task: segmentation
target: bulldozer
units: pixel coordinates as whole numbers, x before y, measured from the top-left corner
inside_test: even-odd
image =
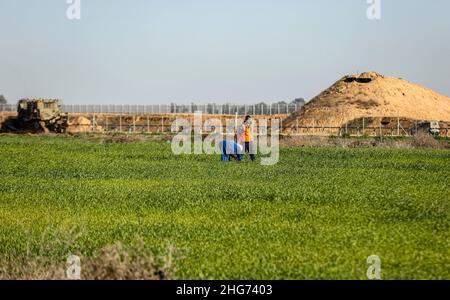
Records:
[[[68,127],[68,114],[61,111],[61,101],[54,99],[23,99],[18,102],[17,117],[14,117],[7,120],[2,124],[2,132],[22,132],[43,133],[47,133],[51,132],[56,133],[65,133]]]

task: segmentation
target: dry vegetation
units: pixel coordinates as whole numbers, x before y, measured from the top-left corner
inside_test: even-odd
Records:
[[[175,268],[174,259],[177,250],[172,246],[168,247],[167,254],[163,257],[156,256],[147,248],[142,240],[137,240],[132,246],[125,246],[119,242],[105,246],[91,256],[80,257],[81,261],[81,270],[80,274],[82,280],[163,280],[174,279]],[[70,254],[69,248],[82,234],[73,230],[66,233],[60,232],[56,235],[51,231],[45,231],[39,239],[33,240],[32,235],[28,237],[26,255],[3,255],[0,259],[0,280],[68,280],[67,270],[69,266],[66,261]]]
[[[412,137],[368,137],[354,138],[318,136],[283,136],[279,144],[283,147],[327,147],[350,148],[362,148],[373,147],[384,148],[407,149],[450,149],[450,143],[448,139],[437,139],[432,136],[425,133],[420,133]]]

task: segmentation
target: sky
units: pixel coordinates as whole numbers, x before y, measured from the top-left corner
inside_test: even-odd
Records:
[[[81,20],[69,20],[66,15],[69,4],[64,0],[0,0],[0,91],[12,104],[22,98],[59,98],[66,104],[113,104],[220,103],[250,104],[260,102],[290,101],[300,97],[310,100],[344,75],[373,70],[386,75],[404,78],[450,97],[450,0],[381,0],[381,20],[368,20],[366,12],[369,6],[366,0],[103,0],[81,0]]]

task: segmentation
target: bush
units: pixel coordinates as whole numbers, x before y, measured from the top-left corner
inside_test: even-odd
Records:
[[[441,144],[432,136],[426,133],[420,132],[418,134],[414,136],[411,142],[411,145],[416,148],[432,148],[434,149],[441,148]]]

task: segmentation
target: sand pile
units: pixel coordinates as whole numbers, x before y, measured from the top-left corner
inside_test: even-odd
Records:
[[[94,123],[90,120],[82,116],[78,116],[70,119],[69,124],[68,132],[74,133],[87,132],[102,132],[103,128],[94,122]]]
[[[439,94],[431,90],[402,79],[384,76],[374,72],[369,72],[358,75],[345,76],[329,88],[313,99],[300,110],[285,120],[284,129],[294,128],[298,126],[331,126],[340,127],[353,120],[364,117],[400,117],[406,119],[423,120],[450,121],[450,98]]]

